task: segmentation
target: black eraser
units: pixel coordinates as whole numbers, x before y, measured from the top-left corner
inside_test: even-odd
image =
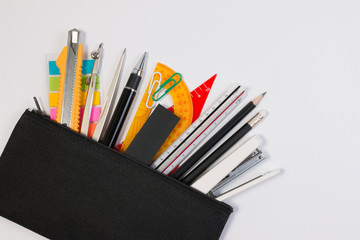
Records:
[[[181,119],[160,104],[154,109],[154,110],[138,133],[130,144],[128,148],[126,149],[125,154],[130,156],[147,165],[151,164],[153,159],[157,152],[170,134],[179,121]]]

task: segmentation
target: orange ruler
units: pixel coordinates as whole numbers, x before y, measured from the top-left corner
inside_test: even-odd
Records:
[[[159,150],[155,157],[156,158],[168,147],[191,125],[193,116],[193,105],[191,95],[184,81],[182,80],[170,91],[168,91],[174,106],[174,114],[180,118],[180,120],[169,136]],[[150,114],[152,109],[147,107],[146,105],[151,106],[153,103],[152,97],[148,98],[149,90],[152,85],[150,81],[133,120],[123,143],[120,149],[121,153],[125,151],[148,118]],[[164,83],[167,80],[176,72],[162,63],[158,63],[155,68],[152,82],[160,80],[160,84]],[[168,90],[175,82],[171,82],[163,87]],[[155,91],[156,88],[152,87],[151,96]],[[159,73],[161,74],[154,74]]]

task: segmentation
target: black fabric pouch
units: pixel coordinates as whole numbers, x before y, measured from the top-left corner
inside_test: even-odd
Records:
[[[47,238],[54,239],[157,239],[197,239],[218,239],[232,211],[230,206],[209,197],[171,178],[157,172],[139,162],[100,144],[48,119],[37,112],[27,110],[19,120],[0,158],[0,215]]]

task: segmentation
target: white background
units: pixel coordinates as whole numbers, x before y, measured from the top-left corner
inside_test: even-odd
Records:
[[[247,102],[264,91],[269,91],[258,108],[268,110],[269,117],[252,132],[263,136],[264,142],[262,148],[270,157],[254,170],[253,174],[280,167],[284,169],[283,174],[265,183],[232,198],[227,202],[235,208],[221,238],[229,240],[242,239],[360,239],[360,163],[358,153],[360,145],[360,108],[357,96],[360,90],[360,5],[358,1],[305,0],[299,1],[274,0],[240,1],[127,1],[123,0],[115,1],[10,1],[0,0],[0,71],[1,81],[0,108],[0,152],[2,152],[16,122],[26,108],[34,106],[32,96],[40,96],[45,103],[47,96],[45,54],[50,53],[59,53],[66,44],[68,30],[76,27],[84,33],[83,43],[88,52],[96,48],[100,42],[104,42],[104,57],[101,70],[102,90],[107,90],[123,48],[127,47],[128,53],[123,79],[127,79],[132,68],[145,50],[150,53],[145,83],[157,63],[161,62],[182,73],[189,88],[193,89],[214,74],[219,73],[207,102],[207,106],[233,82],[239,82],[248,89]],[[43,239],[39,236],[0,217],[0,239]]]

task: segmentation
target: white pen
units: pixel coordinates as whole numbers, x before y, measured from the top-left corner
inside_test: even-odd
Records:
[[[113,107],[116,94],[115,91],[117,88],[122,75],[123,68],[126,55],[126,49],[124,49],[118,65],[113,79],[109,88],[109,90],[102,110],[98,121],[94,132],[92,138],[93,140],[97,141],[99,140],[106,122],[109,118],[111,114],[112,107]]]
[[[281,173],[283,171],[280,169],[276,169],[271,171],[270,171],[256,177],[222,194],[216,197],[215,195],[215,198],[219,201],[223,201],[226,199],[246,190],[275,176]]]

